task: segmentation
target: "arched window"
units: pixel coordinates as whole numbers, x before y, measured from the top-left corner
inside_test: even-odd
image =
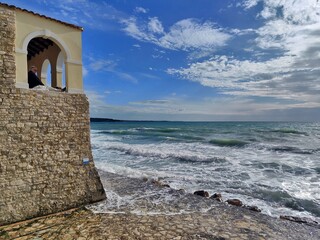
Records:
[[[50,86],[51,86],[52,81],[50,80],[52,79],[51,72],[51,65],[49,60],[47,58],[43,63],[41,69],[41,80],[45,85]]]
[[[28,70],[35,65],[40,72],[38,75],[41,79],[41,75],[45,76],[47,75],[45,73],[41,74],[41,70],[45,60],[48,59],[50,63],[51,71],[51,86],[54,87],[67,88],[67,92],[72,93],[83,93],[82,70],[81,47],[81,30],[75,35],[73,31],[62,34],[57,34],[47,29],[31,32],[22,39],[22,43],[20,47],[16,47],[16,61],[18,66],[16,69],[16,87],[21,88],[25,88],[28,86],[27,81]],[[68,47],[67,42],[73,48],[71,49]],[[23,63],[27,60],[27,64]]]
[[[64,61],[63,57],[59,57],[63,60],[58,60],[60,53],[62,52],[60,48],[56,43],[51,40],[40,37],[37,37],[32,39],[29,43],[27,48],[28,52],[28,67],[35,66],[38,68],[38,76],[45,85],[53,87],[61,87],[62,82],[60,76],[57,76],[59,72],[57,70],[57,63],[61,64],[60,61]]]
[[[58,56],[57,61],[56,72],[57,70],[57,83],[59,87],[63,87],[66,86],[66,80],[65,61],[66,57],[65,56],[62,51],[61,51]]]

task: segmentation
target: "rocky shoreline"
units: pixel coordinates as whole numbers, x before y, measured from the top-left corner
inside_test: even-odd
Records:
[[[99,203],[53,215],[0,227],[0,239],[17,239],[21,240],[30,239],[61,239],[65,240],[74,239],[161,239],[212,239],[216,240],[233,239],[320,239],[320,225],[309,225],[271,217],[244,207],[234,206],[229,204],[193,194],[188,194],[181,191],[172,189],[158,182],[135,179],[126,180],[122,177],[114,174],[101,172],[101,178],[107,191],[116,193],[117,198],[127,198],[139,189],[143,192],[148,193],[149,198],[134,197],[134,203],[131,207],[118,201],[117,206],[104,208],[104,206],[115,199],[110,199]],[[168,201],[164,204],[153,200],[159,198],[158,192],[166,191]],[[137,208],[141,211],[133,212]]]
[[[280,215],[279,218],[281,219],[299,223],[304,224],[318,228],[320,228],[320,223],[316,221],[309,218],[285,215]],[[248,209],[249,210],[257,212],[261,212],[261,210],[257,206],[245,205],[241,200],[237,199],[227,199],[225,202],[231,205]],[[207,192],[203,190],[199,190],[194,192],[194,194],[203,197],[209,198],[215,200],[219,202],[223,202],[222,196],[219,192],[214,194],[210,197],[208,192]]]

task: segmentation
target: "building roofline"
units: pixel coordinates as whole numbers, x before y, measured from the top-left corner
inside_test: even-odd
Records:
[[[2,6],[7,7],[11,9],[18,10],[25,12],[30,13],[36,16],[37,16],[53,21],[57,22],[70,27],[75,28],[79,30],[83,31],[83,27],[78,26],[73,24],[61,21],[47,16],[39,14],[29,10],[17,7],[18,6],[11,5],[4,3],[0,2],[0,6]]]

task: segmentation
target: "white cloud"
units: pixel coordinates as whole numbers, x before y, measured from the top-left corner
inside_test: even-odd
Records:
[[[137,13],[147,13],[148,11],[148,10],[142,7],[136,7],[134,11]]]
[[[146,105],[157,106],[170,103],[172,102],[168,100],[143,100],[145,101],[136,102],[132,102],[129,104],[136,105]]]
[[[121,79],[137,84],[135,83],[138,83],[138,79],[133,76],[130,74],[122,72],[116,71],[113,72]]]
[[[137,120],[157,120],[161,119],[166,120],[203,120],[255,120],[259,119],[264,120],[290,120],[292,115],[299,116],[294,120],[308,120],[308,116],[303,116],[300,114],[305,112],[314,114],[310,119],[312,119],[320,114],[315,114],[312,108],[317,106],[308,106],[311,110],[300,109],[306,106],[299,104],[293,105],[289,103],[285,104],[280,104],[277,102],[269,103],[261,102],[259,103],[253,100],[240,97],[208,98],[201,99],[196,101],[172,94],[172,96],[167,98],[135,102],[131,102],[128,106],[112,105],[108,104],[105,95],[101,95],[96,92],[90,91],[85,91],[90,101],[90,112],[92,117],[109,117],[118,119]]]
[[[226,41],[231,37],[229,34],[225,33],[211,22],[207,22],[202,24],[197,21],[193,19],[186,19],[176,23],[171,27],[169,32],[160,39],[161,46],[173,49],[190,50],[198,49],[209,50],[225,45]]]
[[[148,28],[150,32],[157,34],[163,34],[164,30],[162,24],[158,19],[159,18],[153,17],[155,18],[150,18],[150,20],[148,24]]]
[[[259,2],[263,2],[263,8],[259,16],[265,20],[265,25],[257,29],[258,38],[256,40],[258,46],[264,49],[277,48],[289,52],[292,54],[299,54],[311,45],[319,45],[318,36],[312,34],[319,30],[320,26],[320,4],[318,0],[289,0],[285,1],[273,0],[247,0],[244,5],[250,8],[254,6]]]
[[[185,19],[173,24],[166,32],[161,21],[156,17],[152,17],[145,21],[138,21],[136,17],[128,15],[119,11],[105,2],[94,2],[87,0],[80,0],[76,1],[70,0],[67,1],[57,0],[54,4],[50,2],[46,3],[51,11],[43,14],[68,22],[87,27],[104,30],[113,29],[118,29],[118,23],[125,25],[122,29],[130,36],[141,41],[150,42],[164,48],[175,50],[181,50],[191,52],[198,52],[200,56],[208,55],[220,47],[225,45],[228,40],[230,39],[231,35],[220,28],[210,21],[205,22],[201,22],[195,19]],[[146,8],[138,7],[133,10],[137,13],[148,13]]]
[[[118,28],[118,21],[123,18],[128,16],[104,1],[78,0],[61,0],[51,1],[37,0],[41,3],[44,3],[47,7],[41,10],[41,14],[55,18],[66,22],[71,23],[78,25],[102,30],[106,30]]]
[[[117,63],[111,60],[105,59],[101,59],[95,60],[91,58],[91,63],[89,65],[90,69],[92,69],[94,71],[114,71],[115,67],[116,67]]]
[[[128,35],[134,37],[134,38],[142,41],[153,42],[157,43],[157,38],[151,33],[145,31],[147,30],[141,29],[143,27],[139,27],[137,23],[137,19],[133,17],[131,17],[127,19],[122,19],[122,23],[126,26],[123,29]],[[143,26],[144,28],[146,27],[144,26]]]
[[[243,5],[245,8],[246,9],[252,8],[253,7],[257,5],[261,0],[247,0],[245,1],[244,1]],[[241,6],[240,2],[239,4],[238,2],[237,6]]]
[[[119,105],[111,105],[107,103],[106,94],[100,94],[94,91],[86,91],[86,96],[87,94],[90,104],[90,113],[92,117],[105,117],[112,116],[113,118],[124,119],[145,119],[143,116],[150,114],[154,114],[158,115],[159,111],[163,114],[172,114],[176,113],[175,107],[171,107],[168,100],[148,100],[141,102],[135,102],[131,103],[127,106]]]
[[[112,73],[120,79],[123,80],[131,82],[136,84],[138,81],[135,77],[128,73],[123,72],[118,70],[117,67],[117,61],[109,59],[97,59],[90,57],[88,57],[90,64],[87,66],[91,69],[90,70],[97,72],[108,72]]]
[[[264,25],[257,29],[255,37],[252,42],[257,44],[250,48],[251,56],[260,55],[264,53],[269,54],[269,59],[265,56],[257,60],[253,58],[241,59],[229,56],[216,56],[206,61],[194,63],[185,68],[177,69],[169,69],[167,73],[176,74],[186,79],[197,82],[205,86],[216,88],[222,93],[234,96],[250,98],[255,97],[265,97],[264,104],[272,103],[274,109],[291,108],[299,108],[320,107],[320,94],[319,96],[320,83],[319,79],[320,71],[319,61],[320,57],[320,3],[315,0],[290,0],[286,1],[270,0],[249,0],[244,2],[245,8],[250,8],[256,6],[259,2],[263,2],[263,8],[258,17],[264,21]],[[276,55],[272,55],[271,51],[276,52]]]
[[[315,96],[315,90],[320,88],[320,82],[318,78],[320,71],[320,67],[311,69],[307,66],[298,63],[298,58],[291,56],[284,56],[263,62],[258,62],[247,60],[242,61],[222,56],[217,56],[205,62],[191,64],[188,68],[180,69],[169,69],[168,73],[173,74],[177,74],[185,78],[198,82],[203,85],[216,88],[225,94],[252,97],[250,96],[265,97],[270,97],[278,99],[288,99],[300,102],[305,102],[310,104],[317,103],[316,105],[320,106],[320,96]],[[303,82],[302,78],[306,79]]]
[[[153,43],[161,47],[174,50],[181,50],[190,52],[195,51],[199,51],[207,54],[211,53],[218,48],[225,45],[227,41],[231,38],[231,35],[225,32],[221,29],[211,22],[206,22],[202,23],[194,19],[185,19],[178,22],[171,26],[167,32],[163,28],[162,24],[158,18],[151,18],[147,25],[143,23],[139,24],[137,19],[132,17],[133,18],[126,19],[122,21],[125,26],[123,30],[129,35],[139,40]]]
[[[105,89],[104,94],[108,95],[113,94],[119,94],[123,92],[119,91],[116,91],[106,90]]]
[[[256,6],[259,2],[263,2],[263,9],[260,14],[261,17],[267,19],[275,19],[280,18],[289,23],[300,24],[311,24],[319,21],[320,17],[319,15],[320,9],[319,0],[287,0],[283,1],[275,0],[246,0],[243,5],[248,9]]]

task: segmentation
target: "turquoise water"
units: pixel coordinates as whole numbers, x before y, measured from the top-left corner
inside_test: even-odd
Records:
[[[320,123],[226,122],[106,122],[104,123],[91,123],[91,139],[94,157],[97,167],[101,170],[119,174],[124,176],[140,178],[145,177],[158,179],[169,184],[173,188],[178,189],[182,188],[189,192],[202,189],[212,194],[220,191],[224,198],[239,198],[245,203],[259,206],[265,214],[276,216],[287,214],[297,216],[310,217],[319,221],[320,212]]]

